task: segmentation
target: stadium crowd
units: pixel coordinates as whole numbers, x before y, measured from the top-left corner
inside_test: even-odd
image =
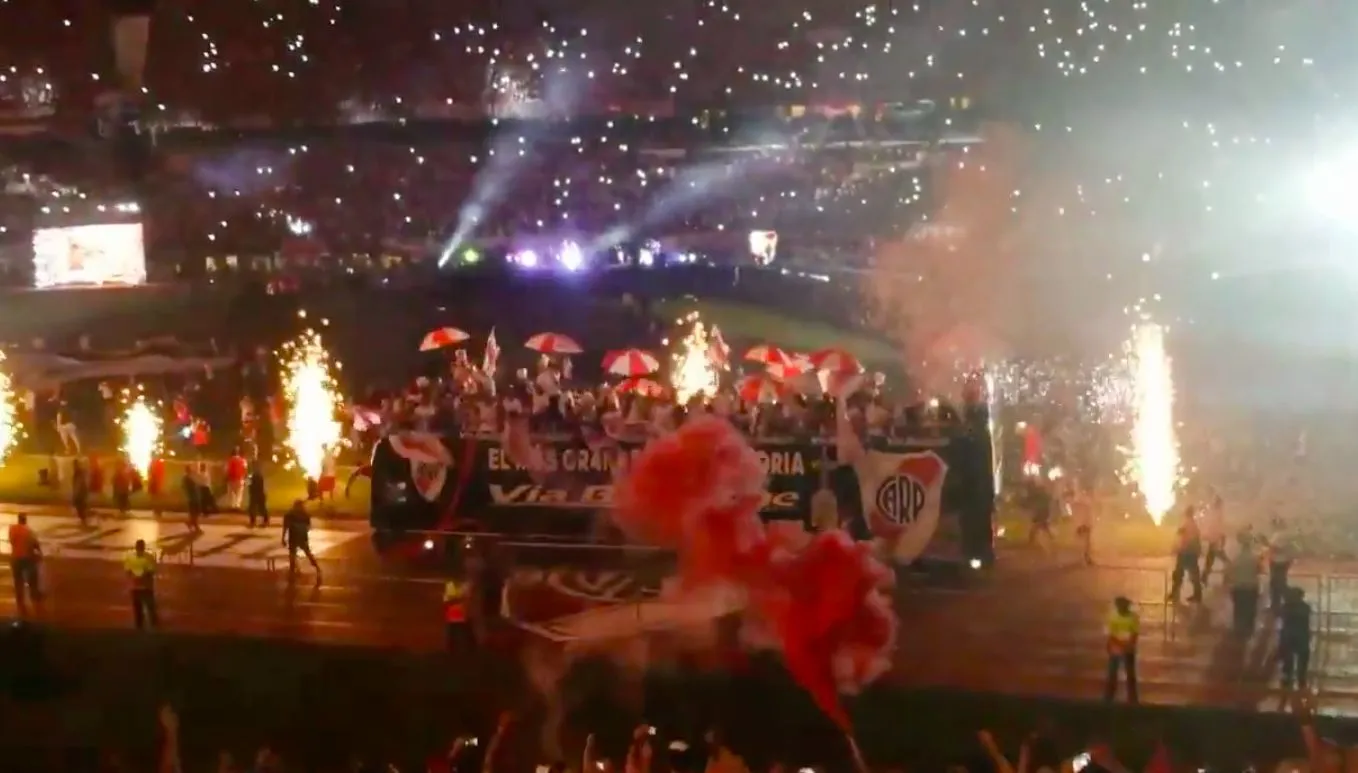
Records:
[[[611,136],[605,127],[589,127],[601,136],[533,137],[530,129],[482,142],[415,144],[330,140],[253,151],[248,147],[175,160],[187,164],[186,174],[167,174],[150,209],[159,227],[152,245],[200,256],[279,254],[304,264],[319,257],[394,254],[425,258],[453,249],[454,265],[477,261],[483,252],[505,254],[550,240],[549,251],[570,239],[587,252],[586,261],[637,263],[641,245],[653,241],[652,253],[699,253],[737,263],[773,260],[833,266],[830,257],[861,266],[873,238],[894,235],[919,218],[923,146],[810,149],[781,144],[691,153],[646,147],[644,131],[634,138]],[[751,231],[776,231],[777,246],[768,258],[753,257],[748,242]],[[481,217],[464,243],[452,244],[472,206],[479,206]],[[499,167],[491,155],[521,152],[531,160]],[[475,197],[493,187],[496,199],[481,205]],[[631,250],[613,250],[624,241]]]
[[[835,4],[818,0],[776,7],[705,0],[658,9],[623,2],[551,4],[473,2],[455,6],[422,0],[397,5],[319,2],[299,6],[268,0],[237,10],[198,0],[158,4],[146,53],[145,97],[157,122],[250,125],[449,116],[486,110],[507,114],[535,109],[525,101],[584,107],[586,111],[651,112],[677,102],[759,104],[800,100],[807,95],[854,101],[871,90],[901,98],[894,84],[876,84],[870,77],[909,66],[915,91],[952,87],[983,61],[966,61],[986,41],[961,35],[910,50],[891,51],[896,24],[913,27],[944,22],[959,29],[984,22],[994,11],[981,7],[942,19],[921,9]],[[25,31],[6,52],[6,102],[27,108],[44,107],[58,112],[87,110],[100,91],[113,88],[110,16],[80,11],[79,3],[69,0],[40,8],[0,6],[0,28]],[[948,55],[951,66],[929,60]]]
[[[586,123],[543,130],[522,123],[466,136],[425,139],[334,136],[309,140],[241,142],[227,147],[168,147],[154,156],[154,170],[139,196],[149,265],[175,265],[181,278],[325,268],[334,271],[389,269],[413,259],[461,266],[534,248],[553,264],[568,241],[584,252],[575,268],[698,259],[736,265],[793,265],[822,272],[864,267],[877,240],[900,237],[920,221],[929,207],[928,181],[940,159],[925,160],[931,145],[916,139],[855,139],[878,124],[851,122],[846,134],[827,134],[832,121],[821,119],[819,127],[776,120],[759,137],[713,145],[714,131],[668,139],[643,122]],[[33,230],[61,219],[102,218],[94,209],[120,203],[115,187],[89,187],[83,157],[55,152],[34,155],[11,171],[13,195],[6,197],[2,239],[18,253],[31,243]],[[753,234],[774,234],[755,245]],[[920,134],[907,128],[895,136]]]
[[[852,416],[867,433],[906,436],[930,420],[925,406],[882,394],[883,376],[864,376],[842,384],[819,380],[808,362],[740,362],[717,332],[710,344],[714,369],[727,367],[715,388],[684,395],[668,384],[679,366],[663,361],[665,349],[657,345],[656,371],[606,373],[610,358],[594,360],[599,342],[592,342],[588,354],[541,354],[518,347],[503,353],[497,340],[473,344],[485,355],[472,360],[468,348],[387,358],[357,370],[359,374],[384,373],[384,379],[354,383],[345,389],[350,396],[347,424],[356,458],[363,458],[377,435],[396,430],[500,434],[509,416],[527,416],[536,430],[546,434],[604,433],[641,439],[674,430],[688,413],[709,412],[728,417],[756,437],[832,437],[836,429],[830,396],[853,396]],[[139,382],[162,409],[169,434],[202,453],[223,453],[243,444],[261,443],[261,437],[281,438],[284,402],[280,389],[280,365],[265,345],[241,350],[233,366],[220,371],[54,382],[21,390],[22,419],[34,449],[72,454],[117,448],[124,382]],[[602,326],[620,322],[659,344],[665,331],[628,304],[594,313]],[[211,427],[209,436],[193,441],[193,427]],[[356,348],[342,331],[328,339]],[[627,341],[617,338],[617,349],[630,348]],[[273,445],[263,442],[266,459]]]
[[[696,739],[643,723],[625,734],[612,727],[581,734],[568,759],[543,747],[559,747],[562,739],[536,737],[535,723],[506,711],[483,738],[463,731],[418,763],[414,754],[402,755],[401,762],[379,761],[357,753],[339,767],[316,767],[296,760],[301,755],[294,744],[266,745],[245,754],[220,751],[215,762],[218,773],[281,773],[292,770],[347,770],[357,773],[421,770],[431,773],[466,771],[540,770],[555,773],[590,771],[744,773],[763,770],[779,773],[799,764],[815,770],[889,771],[911,769],[1012,773],[1078,768],[1093,773],[1126,773],[1131,770],[1158,773],[1223,765],[1259,770],[1311,770],[1317,773],[1339,773],[1350,747],[1325,737],[1317,728],[1312,701],[1304,697],[1295,700],[1297,723],[1288,729],[1282,722],[1267,739],[1253,738],[1251,752],[1228,751],[1218,760],[1211,749],[1227,739],[1201,738],[1179,740],[1176,728],[1161,726],[1154,735],[1129,749],[1124,742],[1117,751],[1094,730],[1059,727],[1049,719],[1029,719],[1022,728],[999,727],[978,729],[968,742],[942,749],[936,738],[918,760],[874,758],[853,761],[841,750],[823,749],[825,757],[794,759],[761,741],[711,729]],[[192,745],[203,748],[205,730],[191,726],[184,730],[175,711],[167,705],[160,710],[159,770],[200,769],[185,763],[180,733],[199,736]],[[98,766],[83,769],[119,772],[132,769],[116,753],[106,752]],[[1118,734],[1142,737],[1125,723]],[[344,753],[331,746],[324,755],[331,760]],[[1130,722],[1133,727],[1158,721],[1139,717]],[[25,770],[45,770],[35,759]],[[949,732],[950,744],[966,733]],[[1123,753],[1140,763],[1128,763]],[[69,766],[76,755],[61,763]]]
[[[99,217],[89,209],[137,199],[145,215],[150,263],[175,266],[178,278],[324,264],[344,270],[389,269],[412,257],[471,257],[462,247],[503,257],[534,237],[577,242],[602,262],[661,259],[666,255],[741,263],[750,260],[860,266],[875,240],[907,231],[927,205],[926,153],[958,114],[919,78],[908,91],[874,92],[864,85],[865,51],[882,44],[883,8],[740,9],[709,1],[661,11],[613,3],[597,8],[471,7],[415,2],[396,7],[318,3],[296,9],[260,2],[241,12],[193,2],[163,6],[152,21],[145,86],[146,121],[156,137],[143,186],[129,186],[122,166],[91,150],[11,132],[4,158],[7,197],[0,204],[0,243],[21,253],[35,228],[59,218]],[[0,61],[0,118],[39,120],[46,131],[88,123],[101,92],[112,88],[107,18],[66,8],[32,11],[0,5],[0,28],[30,30]],[[532,118],[548,114],[573,118],[548,128],[512,121],[488,126],[489,117]],[[779,234],[768,255],[751,256],[750,234],[757,231]],[[224,124],[246,131],[226,144],[196,128]],[[800,64],[818,59],[824,83]]]

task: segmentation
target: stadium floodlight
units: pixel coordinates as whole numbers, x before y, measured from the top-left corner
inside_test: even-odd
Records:
[[[579,245],[569,241],[564,243],[559,254],[560,261],[565,269],[572,272],[581,270],[584,265],[584,255]]]
[[[1339,154],[1325,158],[1312,170],[1306,182],[1305,198],[1310,209],[1334,222],[1344,224],[1358,224],[1358,147],[1353,147]]]

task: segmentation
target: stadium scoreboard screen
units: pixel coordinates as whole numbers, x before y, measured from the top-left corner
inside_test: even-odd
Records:
[[[142,223],[119,223],[45,228],[35,229],[33,237],[34,283],[39,289],[71,286],[129,286],[145,284],[147,277]]]
[[[770,230],[757,230],[749,232],[748,245],[750,256],[758,266],[768,266],[774,261],[777,255],[778,239],[778,232]]]

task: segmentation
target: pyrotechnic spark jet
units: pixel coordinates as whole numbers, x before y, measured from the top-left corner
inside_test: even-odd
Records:
[[[671,373],[671,384],[680,403],[685,403],[700,392],[709,397],[715,396],[720,387],[718,369],[712,361],[710,354],[710,342],[707,330],[695,312],[680,322],[692,322],[692,327],[674,355]]]
[[[0,460],[5,459],[15,446],[22,434],[20,426],[16,404],[16,397],[11,379],[6,372],[0,369]],[[4,355],[0,352],[0,363],[4,363]]]
[[[987,430],[991,441],[992,457],[991,461],[993,478],[993,491],[998,496],[1003,490],[1003,456],[1002,452],[1003,434],[998,422],[1000,407],[1000,400],[996,378],[993,370],[987,369],[984,373],[985,398],[987,406]]]
[[[123,438],[122,450],[132,466],[144,476],[148,476],[151,463],[160,451],[162,442],[162,420],[158,413],[148,405],[143,395],[139,395],[128,403],[120,422]]]
[[[327,456],[341,444],[342,430],[339,418],[343,404],[333,378],[330,357],[316,332],[309,330],[282,349],[283,387],[287,402],[286,445],[291,451],[294,462],[308,478],[317,480],[321,477]]]
[[[1132,375],[1134,415],[1126,473],[1137,488],[1152,519],[1158,524],[1174,506],[1180,471],[1179,448],[1173,414],[1174,389],[1171,362],[1166,351],[1164,328],[1152,323],[1144,323],[1136,326],[1128,344],[1129,370]]]

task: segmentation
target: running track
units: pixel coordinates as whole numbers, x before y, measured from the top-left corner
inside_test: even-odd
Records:
[[[1102,622],[1112,596],[1124,594],[1138,603],[1144,622],[1139,666],[1144,702],[1276,709],[1281,702],[1269,669],[1272,636],[1262,631],[1245,646],[1222,634],[1228,612],[1224,590],[1212,587],[1201,607],[1163,605],[1166,562],[1157,558],[1119,567],[1088,567],[1022,560],[1005,563],[991,577],[976,577],[955,589],[903,588],[899,593],[902,624],[896,680],[902,683],[1088,699],[1100,695],[1104,661]],[[309,570],[290,582],[283,562],[261,562],[250,568],[212,567],[171,560],[164,563],[158,589],[163,628],[176,632],[236,635],[430,651],[442,646],[439,579],[412,577],[378,563],[365,540],[351,540],[322,555],[324,578],[318,585]],[[531,567],[521,567],[507,594],[509,612],[536,628],[554,619],[587,613],[653,623],[658,607],[655,586],[616,568],[631,562],[593,552],[534,550]],[[1321,691],[1323,711],[1358,716],[1358,577],[1310,572],[1303,566],[1295,579],[1317,609],[1313,685]],[[59,552],[43,569],[49,595],[39,618],[60,627],[129,629],[127,586],[117,562],[108,559],[63,557]],[[0,618],[17,616],[9,572],[0,573]]]

